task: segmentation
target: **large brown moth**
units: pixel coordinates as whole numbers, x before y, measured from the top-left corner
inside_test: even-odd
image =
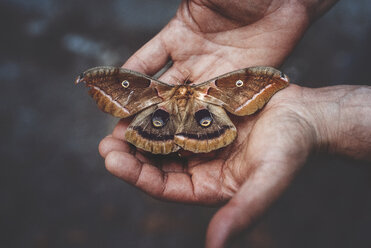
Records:
[[[205,82],[196,84],[186,83],[179,85],[172,85],[161,82],[156,79],[137,72],[121,68],[104,66],[90,69],[81,74],[74,83],[85,82],[90,89],[89,93],[95,100],[100,109],[116,117],[124,118],[137,114],[127,129],[125,136],[126,140],[137,147],[155,154],[166,154],[177,151],[181,148],[196,153],[205,153],[229,145],[237,136],[236,128],[224,110],[238,116],[251,115],[264,106],[275,93],[289,84],[288,77],[281,72],[271,67],[253,67],[237,70],[220,76]]]

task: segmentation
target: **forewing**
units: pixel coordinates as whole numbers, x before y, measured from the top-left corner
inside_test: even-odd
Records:
[[[196,98],[206,102],[215,104],[223,107],[231,113],[240,116],[252,114],[264,106],[275,93],[289,85],[289,81],[288,77],[278,70],[271,67],[252,67],[243,69],[228,73],[203,83],[193,86],[196,93]]]
[[[105,67],[98,67],[87,70],[77,78],[75,83],[84,82],[90,89],[89,93],[95,100],[99,108],[105,112],[112,114],[114,116],[122,118],[130,116],[146,108],[167,100],[170,96],[172,94],[173,86],[160,82],[143,74],[133,71],[117,67]]]

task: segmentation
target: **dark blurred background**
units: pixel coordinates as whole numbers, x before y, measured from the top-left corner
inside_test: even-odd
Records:
[[[217,209],[162,202],[154,199],[110,175],[104,168],[104,161],[98,154],[97,147],[101,138],[110,133],[117,120],[99,111],[84,89],[73,84],[76,75],[87,68],[99,65],[121,65],[127,58],[161,29],[175,13],[179,1],[125,0],[90,1],[72,0],[0,0],[0,26],[1,30],[0,65],[1,96],[0,101],[1,124],[0,223],[0,247],[202,247],[208,222]],[[366,163],[338,157],[319,154],[311,158],[289,189],[250,232],[243,233],[234,243],[234,247],[371,247],[371,165]],[[343,0],[310,28],[282,69],[291,77],[293,82],[301,85],[315,87],[340,84],[370,84],[371,34],[371,2],[367,0]]]

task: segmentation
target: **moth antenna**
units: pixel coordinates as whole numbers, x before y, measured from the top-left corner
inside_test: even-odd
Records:
[[[174,82],[175,85],[184,85],[192,83],[191,79],[190,81],[191,73],[187,70],[177,70],[177,72],[175,76],[174,74],[169,76],[172,82]]]
[[[189,73],[188,76],[185,78],[184,83],[184,84],[188,85],[192,83],[192,82],[191,78],[190,80],[191,76]]]
[[[180,81],[178,77],[177,79],[177,84],[183,85],[190,84],[188,83],[192,81],[188,80],[190,79],[191,75],[190,71],[186,69],[182,70],[177,71],[179,72],[179,75],[181,79]]]
[[[191,79],[190,81],[191,75],[191,73],[187,70],[183,71],[182,70],[183,77],[184,75],[184,80],[182,84],[187,85],[192,83]]]
[[[183,84],[181,82],[181,80],[179,80],[176,76],[172,75],[171,74],[172,82],[173,80],[176,84],[177,85]]]

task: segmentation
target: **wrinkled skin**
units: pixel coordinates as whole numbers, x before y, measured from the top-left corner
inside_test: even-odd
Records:
[[[191,155],[183,151],[180,156],[155,156],[137,150],[124,141],[124,133],[130,121],[121,119],[111,135],[103,139],[99,147],[100,153],[105,159],[107,169],[114,175],[130,183],[156,198],[171,201],[209,205],[221,205],[226,203],[214,216],[209,226],[206,241],[206,247],[223,247],[231,235],[247,227],[270,206],[289,184],[295,174],[313,149],[320,149],[327,134],[321,126],[325,110],[318,114],[318,106],[308,96],[313,94],[312,90],[293,85],[277,93],[259,113],[246,117],[231,117],[238,130],[238,137],[234,143],[224,149],[207,154]],[[171,59],[174,63],[159,79],[164,82],[177,84],[188,78],[193,82],[201,82],[230,71],[251,66],[261,65],[278,67],[287,57],[312,21],[326,11],[335,1],[286,1],[282,0],[262,1],[258,0],[228,1],[219,0],[209,1],[194,0],[182,2],[176,15],[162,31],[133,55],[123,66],[149,75],[155,74]]]

